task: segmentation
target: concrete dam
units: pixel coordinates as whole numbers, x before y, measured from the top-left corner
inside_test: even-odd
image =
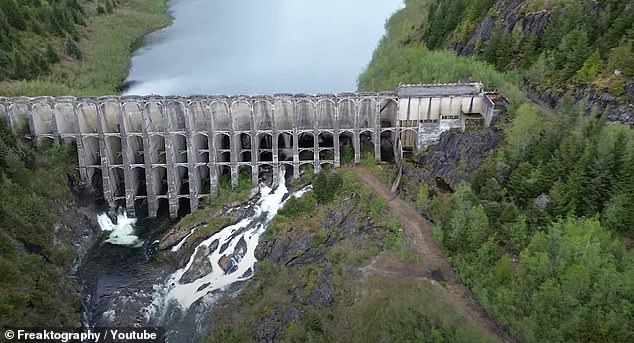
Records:
[[[362,160],[362,146],[379,161],[392,159],[401,155],[403,149],[421,148],[437,140],[441,133],[452,128],[463,129],[472,122],[489,126],[496,112],[492,98],[479,83],[463,84],[409,85],[399,87],[395,92],[303,95],[299,94],[277,94],[269,96],[142,96],[0,98],[0,116],[14,132],[38,144],[50,139],[75,146],[77,154],[77,165],[82,182],[102,191],[104,199],[112,206],[125,206],[128,214],[155,217],[160,209],[169,211],[171,217],[177,217],[180,211],[195,211],[203,198],[217,195],[221,177],[230,178],[233,187],[238,186],[240,172],[249,173],[256,185],[262,173],[271,172],[275,184],[281,167],[298,179],[302,165],[310,165],[317,171],[326,166],[340,167],[344,153],[356,164]]]

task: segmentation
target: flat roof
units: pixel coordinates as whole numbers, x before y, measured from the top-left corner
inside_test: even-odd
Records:
[[[467,84],[432,84],[410,85],[402,85],[397,90],[398,97],[421,97],[444,96],[475,95],[479,95],[483,93],[484,89],[483,85],[480,83],[471,83]]]

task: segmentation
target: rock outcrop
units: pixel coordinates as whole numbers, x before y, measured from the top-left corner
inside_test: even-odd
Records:
[[[507,33],[520,32],[525,36],[533,35],[540,38],[543,34],[552,15],[552,11],[544,10],[536,12],[531,12],[528,7],[530,2],[517,0],[507,1],[498,0],[493,11],[482,19],[468,39],[463,42],[459,41],[451,43],[451,48],[460,56],[478,54],[477,47],[491,38],[496,29]],[[587,111],[594,109],[606,114],[607,120],[611,122],[622,122],[634,127],[634,80],[628,80],[624,88],[625,94],[620,100],[604,91],[599,91],[587,86],[578,86],[567,90],[577,101],[587,101]],[[551,90],[544,90],[538,89],[531,85],[527,85],[529,95],[554,109],[560,101],[562,96],[559,92],[555,93]],[[602,11],[596,3],[594,10],[597,15]]]
[[[488,128],[483,130],[475,131],[461,132],[457,130],[446,131],[441,135],[439,143],[428,152],[418,157],[417,162],[422,168],[415,168],[406,172],[409,173],[417,173],[420,175],[409,175],[417,179],[425,181],[428,183],[434,182],[438,188],[443,188],[447,187],[454,188],[481,165],[487,152],[497,147],[502,140],[502,132],[495,128]]]

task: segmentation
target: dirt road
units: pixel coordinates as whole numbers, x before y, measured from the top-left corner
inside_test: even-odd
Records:
[[[456,310],[490,335],[498,340],[506,342],[514,342],[507,333],[496,324],[471,297],[471,292],[457,279],[449,262],[434,238],[429,224],[410,204],[394,195],[389,188],[373,175],[371,171],[361,166],[353,168],[357,175],[371,187],[376,195],[384,198],[392,215],[400,224],[403,229],[411,250],[423,258],[422,265],[414,267],[384,255],[380,255],[369,265],[364,268],[364,273],[387,277],[419,278],[430,283],[440,296],[449,303],[454,305]]]

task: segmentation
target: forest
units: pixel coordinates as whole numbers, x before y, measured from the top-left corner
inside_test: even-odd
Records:
[[[144,35],[168,24],[170,20],[165,11],[166,0],[0,0],[0,95],[11,96],[109,95],[118,94],[127,74],[130,57],[136,45],[140,44]]]
[[[72,199],[67,183],[74,163],[71,152],[59,145],[45,146],[37,150],[22,143],[6,126],[4,122],[0,122],[0,275],[0,290],[0,328],[11,326],[74,326],[78,322],[82,304],[76,281],[67,276],[76,255],[70,242],[70,232],[61,225],[58,207]]]
[[[358,78],[361,90],[386,90],[407,82],[450,82],[455,79],[481,81],[489,87],[499,89],[511,102],[508,113],[494,124],[503,131],[504,141],[466,181],[448,193],[437,190],[434,185],[420,184],[417,203],[422,212],[433,220],[435,236],[449,256],[458,275],[484,309],[506,327],[521,342],[618,342],[634,340],[634,255],[632,248],[634,224],[634,133],[629,125],[608,122],[602,113],[590,110],[584,104],[564,95],[565,90],[583,84],[606,89],[616,96],[623,95],[623,85],[632,76],[632,1],[565,1],[553,2],[525,1],[524,11],[548,10],[553,14],[540,37],[522,37],[517,30],[507,32],[498,24],[490,41],[481,42],[472,57],[460,57],[446,49],[456,42],[466,42],[482,19],[510,2],[500,1],[409,1],[404,9],[396,13],[387,24],[387,31],[366,71]],[[527,84],[550,88],[562,94],[561,104],[554,110],[537,106],[524,96],[522,90]],[[412,164],[408,168],[425,167]]]
[[[465,45],[480,22],[487,15],[495,20],[495,26],[491,35],[482,34],[471,54],[494,65],[501,71],[516,70],[523,74],[533,85],[561,93],[574,86],[588,86],[598,91],[608,91],[616,97],[623,97],[625,81],[634,78],[634,66],[631,62],[634,58],[634,6],[631,0],[595,1],[588,0],[574,1],[521,1],[526,5],[518,10],[512,8],[518,1],[439,0],[429,1],[423,41],[429,49],[457,48]],[[541,10],[548,10],[550,15],[542,30],[539,22],[512,26],[508,19],[509,15],[526,16]]]

